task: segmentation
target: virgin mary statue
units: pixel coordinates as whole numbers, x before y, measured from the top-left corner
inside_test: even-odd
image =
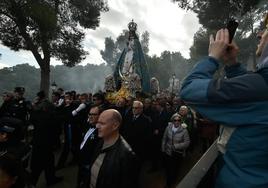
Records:
[[[140,43],[136,33],[137,28],[137,24],[132,20],[128,25],[129,31],[129,35],[128,39],[127,44],[120,57],[116,66],[114,73],[114,78],[117,90],[119,90],[123,87],[129,91],[131,95],[135,95],[137,91],[145,93],[150,93],[150,78],[147,64],[145,60],[144,54]]]

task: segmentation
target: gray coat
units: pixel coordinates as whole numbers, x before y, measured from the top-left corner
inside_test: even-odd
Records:
[[[176,132],[174,134],[172,130],[173,124],[174,123],[169,123],[168,127],[166,127],[164,135],[162,141],[162,151],[168,155],[171,156],[173,151],[183,154],[185,153],[185,149],[189,146],[190,142],[190,140],[189,135],[187,129],[180,126],[178,128]]]

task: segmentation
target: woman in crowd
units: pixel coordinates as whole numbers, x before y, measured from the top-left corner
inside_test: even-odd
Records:
[[[182,116],[177,113],[176,113],[171,117],[171,121],[165,131],[162,141],[162,151],[164,154],[164,162],[166,173],[166,175],[167,187],[171,187],[175,182],[176,184],[176,178],[178,174],[179,166],[183,157],[185,154],[185,150],[189,145],[190,144],[190,140],[189,135],[187,129],[183,126],[182,125]]]

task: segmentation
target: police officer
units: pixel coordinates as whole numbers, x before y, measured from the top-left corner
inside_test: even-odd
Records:
[[[0,155],[8,154],[13,156],[15,158],[20,161],[24,168],[27,168],[31,150],[31,147],[18,139],[18,136],[20,125],[19,126],[20,121],[14,121],[13,119],[7,118],[2,118],[0,121]]]
[[[29,116],[29,112],[31,108],[31,104],[30,102],[25,100],[24,95],[25,91],[24,87],[15,87],[14,92],[14,100],[13,100],[9,110],[10,117],[18,119],[22,121],[23,123],[22,127],[24,135],[26,134],[28,122]]]
[[[24,87],[16,87],[14,90],[14,98],[13,111],[12,116],[19,119],[23,121],[26,121],[27,117],[27,105],[28,105],[24,97],[25,90]]]
[[[26,169],[28,166],[28,164],[31,152],[31,147],[27,144],[21,141],[19,137],[21,130],[20,131],[21,125],[21,121],[17,119],[13,119],[8,117],[5,117],[0,119],[0,156],[8,156],[12,157],[14,162],[20,167],[20,172],[18,171],[19,169],[14,167],[11,163],[7,163],[7,161],[3,161],[2,165],[5,164],[10,168],[14,170],[16,170],[11,174],[16,174],[16,182],[13,187],[23,187],[25,183],[28,185],[30,184],[29,178],[29,174]],[[1,184],[0,188],[3,185]]]

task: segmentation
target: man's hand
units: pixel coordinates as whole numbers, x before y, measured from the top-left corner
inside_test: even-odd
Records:
[[[212,58],[218,59],[218,60],[222,58],[226,52],[227,46],[228,48],[229,38],[229,33],[227,29],[222,29],[218,31],[217,32],[216,36],[215,41],[213,35],[210,35],[209,53],[209,56],[214,57]]]
[[[237,63],[237,57],[239,50],[238,46],[233,42],[230,44],[229,44],[225,54],[223,56],[223,60],[225,65],[229,66],[233,65]]]

